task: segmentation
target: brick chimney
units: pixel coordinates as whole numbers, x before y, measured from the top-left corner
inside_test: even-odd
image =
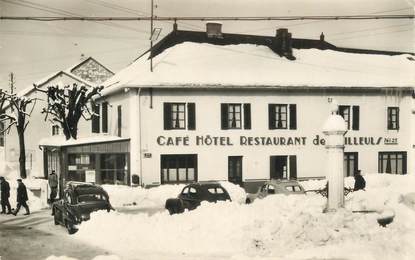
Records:
[[[222,33],[222,23],[218,22],[207,22],[206,25],[206,31],[208,38],[223,38]]]
[[[288,32],[288,29],[284,28],[279,28],[281,29],[277,29],[275,40],[273,46],[278,54],[281,56],[284,56],[291,60],[295,59],[295,58],[292,53],[292,37],[291,33]]]

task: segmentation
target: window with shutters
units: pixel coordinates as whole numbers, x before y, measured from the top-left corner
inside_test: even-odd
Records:
[[[92,133],[99,133],[100,131],[100,121],[99,123],[100,117],[100,105],[98,104],[94,104],[92,107],[93,114],[91,118]]]
[[[122,106],[120,105],[118,106],[117,107],[117,136],[120,137],[122,136]]]
[[[341,105],[338,108],[338,114],[343,117],[346,123],[346,126],[348,130],[359,130],[360,112],[360,108],[359,106]]]
[[[187,107],[185,103],[164,103],[164,129],[167,130],[186,129],[186,125],[188,130],[195,130],[195,103],[187,103]]]
[[[387,110],[387,126],[388,130],[399,130],[399,107],[388,107]]]
[[[290,129],[294,130],[297,129],[296,108],[296,104],[269,104],[269,129]]]
[[[108,133],[108,104],[109,103],[105,102],[103,103],[102,104],[102,132],[104,133]]]
[[[221,129],[225,130],[230,129],[251,129],[251,119],[250,104],[248,103],[244,104],[238,103],[240,104],[230,103],[222,103],[221,106]]]
[[[400,174],[406,174],[407,172],[407,153],[405,152],[379,152],[378,161],[378,169],[379,173]]]

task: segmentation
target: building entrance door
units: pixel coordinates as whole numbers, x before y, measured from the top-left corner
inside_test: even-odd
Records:
[[[231,182],[235,184],[242,185],[242,156],[229,156],[228,159],[228,181]]]
[[[271,156],[270,159],[270,179],[287,179],[287,156]]]

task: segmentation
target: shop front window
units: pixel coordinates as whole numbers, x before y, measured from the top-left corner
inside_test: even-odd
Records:
[[[181,155],[161,155],[161,184],[170,183],[186,183],[194,181],[197,181],[197,155],[192,154],[186,155],[187,154]]]
[[[88,171],[95,170],[95,155],[85,154],[68,154],[68,174],[67,181],[77,181],[84,182],[86,181],[85,176],[85,172]]]
[[[128,176],[126,156],[125,154],[102,154],[100,159],[101,177],[102,184],[127,184],[128,180]]]

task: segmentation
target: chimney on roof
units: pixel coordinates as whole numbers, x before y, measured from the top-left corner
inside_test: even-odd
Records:
[[[218,22],[207,22],[206,25],[206,29],[207,37],[210,38],[223,38],[222,33],[222,23]]]
[[[325,36],[323,32],[322,32],[320,36],[320,41],[323,42],[325,41]]]
[[[292,37],[291,33],[288,32],[288,29],[284,28],[279,28],[281,29],[277,29],[276,35],[273,46],[275,50],[280,56],[284,56],[291,60],[295,59],[295,58],[292,53]]]

